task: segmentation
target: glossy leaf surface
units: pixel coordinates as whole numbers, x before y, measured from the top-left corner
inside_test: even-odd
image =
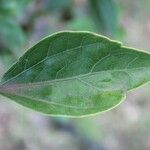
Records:
[[[54,115],[81,116],[92,114],[108,110],[118,105],[125,96],[125,93],[129,90],[146,83],[150,81],[150,54],[145,52],[125,47],[119,43],[102,36],[88,32],[59,32],[44,39],[31,48],[21,57],[17,63],[13,65],[3,77],[0,88],[0,93],[5,96],[27,107],[47,114]]]

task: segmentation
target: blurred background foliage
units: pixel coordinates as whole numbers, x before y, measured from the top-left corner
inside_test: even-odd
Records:
[[[141,49],[150,50],[150,0],[66,0],[0,0],[0,77],[27,49],[35,44],[42,38],[57,31],[66,30],[86,30],[102,34],[114,39],[122,41],[126,45]],[[34,112],[16,104],[1,96],[0,97],[0,150],[82,150],[150,150],[150,132],[149,128],[150,124],[150,100],[149,85],[146,86],[128,94],[126,101],[117,108],[107,113],[85,118],[75,119],[48,117],[36,112]]]

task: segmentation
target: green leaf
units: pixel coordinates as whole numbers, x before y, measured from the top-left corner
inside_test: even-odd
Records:
[[[80,31],[85,30],[86,30],[94,32],[98,31],[97,30],[95,25],[91,18],[89,18],[85,16],[84,15],[84,20],[83,22],[83,17],[76,17],[75,19],[68,23],[67,28],[68,28],[74,31],[77,31],[82,30]]]
[[[0,87],[0,93],[18,103],[37,111],[51,115],[82,116],[93,114],[108,110],[118,105],[124,98],[127,91],[144,84],[150,81],[150,54],[145,52],[122,46],[120,42],[113,41],[105,37],[89,32],[66,32],[57,33],[45,38],[31,48],[20,58],[18,62],[11,67],[4,75]]]
[[[112,35],[116,35],[116,34],[118,30],[118,19],[117,6],[115,2],[113,1],[115,0],[89,0],[90,8],[92,15],[93,15],[93,19],[94,19],[98,27],[99,28],[100,28],[103,33],[112,34]]]
[[[12,16],[16,14],[16,2],[15,4],[13,0],[6,0],[8,1],[4,0],[0,0],[0,16],[5,16],[12,15]]]
[[[15,22],[17,21],[13,19],[15,18],[0,17],[0,42],[3,46],[7,48],[14,54],[16,55],[14,56],[21,56],[19,55],[23,52],[21,52],[21,48],[25,42],[25,35],[20,26],[19,23]]]
[[[19,0],[21,1],[15,0],[0,0],[0,16],[4,16],[6,17],[10,16],[8,17],[16,16],[20,15],[22,12],[26,7],[29,3],[30,2],[32,1],[30,0]]]

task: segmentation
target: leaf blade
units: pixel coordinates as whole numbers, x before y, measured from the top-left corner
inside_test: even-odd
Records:
[[[35,108],[31,106],[27,100],[28,99],[36,99],[38,103],[33,105],[38,105],[40,99],[44,105],[45,109],[51,106],[53,109],[51,102],[64,105],[68,105],[68,110],[67,107],[62,109],[55,107],[53,111],[49,108],[49,114],[54,115],[58,114],[62,115],[77,116],[87,115],[99,112],[110,109],[121,102],[125,92],[150,81],[150,54],[145,52],[140,51],[122,46],[119,42],[113,41],[105,37],[88,32],[60,32],[44,39],[34,46],[23,55],[16,64],[12,66],[4,76],[0,88],[1,93],[7,97],[11,97],[15,101],[33,109],[36,110],[47,113],[47,111],[37,106]],[[98,108],[90,111],[90,105]],[[75,106],[79,107],[83,107],[83,109],[78,110]],[[84,105],[88,108],[86,112],[84,111]],[[20,98],[25,100],[20,101],[16,96]],[[72,108],[72,111],[69,109]]]

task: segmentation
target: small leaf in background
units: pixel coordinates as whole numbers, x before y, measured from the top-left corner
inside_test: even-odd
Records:
[[[22,105],[41,112],[51,115],[82,116],[93,114],[108,110],[120,104],[125,97],[125,93],[130,90],[146,83],[150,81],[150,54],[145,52],[122,46],[120,42],[113,41],[105,37],[89,32],[59,32],[61,33],[54,34],[42,40],[25,53],[16,64],[13,65],[3,76],[0,88],[0,92],[2,95],[7,97]]]
[[[12,57],[14,57],[14,55],[17,59],[22,53],[22,51],[21,50],[25,43],[25,41],[26,37],[24,32],[22,29],[18,19],[21,15],[23,11],[26,7],[29,4],[30,0],[23,0],[19,1],[15,0],[0,0],[0,43],[3,50],[8,50],[13,54]]]
[[[23,45],[25,42],[25,35],[20,27],[19,23],[17,23],[15,19],[11,18],[8,18],[0,17],[0,41],[3,46],[4,47],[8,48],[11,52],[17,56],[17,57],[21,55],[22,53],[21,49]]]
[[[0,16],[4,16],[7,15],[5,16],[11,15],[15,15],[16,13],[16,2],[15,4],[13,0],[6,0],[8,1],[4,0],[0,0]]]
[[[92,14],[93,18],[99,30],[104,34],[115,36],[115,35],[117,32],[117,30],[119,26],[118,18],[117,7],[116,2],[115,4],[114,0],[89,0],[89,4],[90,10]]]
[[[6,17],[10,16],[8,17],[12,16],[16,16],[20,15],[20,14],[29,3],[30,2],[32,1],[30,0],[18,0],[20,1],[16,0],[0,0],[0,16],[6,16]]]
[[[74,31],[81,30],[81,31],[84,30],[82,31],[88,30],[89,31],[96,32],[97,30],[97,29],[95,25],[92,20],[93,19],[87,18],[89,17],[84,17],[84,21],[83,22],[83,18],[78,17],[76,18],[70,22],[68,24],[67,28],[71,30],[76,30]]]

